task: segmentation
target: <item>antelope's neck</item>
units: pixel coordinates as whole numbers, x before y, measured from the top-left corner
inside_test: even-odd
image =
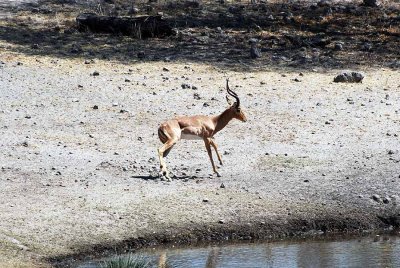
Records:
[[[219,115],[214,117],[215,127],[214,134],[215,134],[221,130],[232,120],[233,116],[233,114],[232,112],[229,108],[227,109]]]

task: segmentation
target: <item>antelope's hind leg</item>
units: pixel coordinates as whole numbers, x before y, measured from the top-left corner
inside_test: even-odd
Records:
[[[169,176],[169,172],[166,166],[166,163],[164,158],[172,148],[172,146],[177,142],[174,140],[168,140],[165,144],[158,149],[158,154],[160,162],[160,176],[166,177],[167,181],[171,181],[171,177]]]
[[[172,129],[167,125],[161,125],[158,131],[158,134],[160,139],[163,144],[158,150],[158,155],[160,163],[160,176],[168,181],[171,181],[171,177],[169,176],[169,172],[166,166],[166,163],[164,157],[166,157],[172,148],[175,143],[179,140],[178,135],[176,135]]]

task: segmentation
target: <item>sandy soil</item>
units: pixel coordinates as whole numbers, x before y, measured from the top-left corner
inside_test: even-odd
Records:
[[[388,70],[367,70],[364,82],[360,84],[338,84],[332,82],[334,73],[312,72],[239,72],[227,71],[203,64],[153,62],[131,65],[97,61],[88,65],[79,60],[28,57],[2,53],[0,92],[1,180],[0,224],[1,266],[12,266],[33,260],[39,266],[45,266],[47,261],[106,248],[202,240],[266,238],[292,235],[312,230],[326,232],[378,229],[398,224],[399,206],[399,135],[400,73]],[[224,80],[230,77],[232,86],[240,96],[248,118],[248,123],[233,121],[216,138],[225,163],[220,169],[221,179],[210,175],[212,170],[203,143],[199,141],[181,141],[168,156],[168,165],[177,177],[170,183],[160,181],[157,176],[158,164],[156,149],[160,144],[156,133],[159,123],[176,115],[213,114],[222,112],[226,108]],[[183,89],[181,84],[188,84],[198,89]],[[381,197],[377,202],[372,199],[375,193]],[[100,76],[92,76],[95,70]]]

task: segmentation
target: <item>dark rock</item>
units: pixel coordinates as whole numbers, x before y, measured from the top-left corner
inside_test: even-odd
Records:
[[[98,105],[94,105],[92,108],[95,110],[97,110],[99,108]]]
[[[84,64],[93,64],[96,62],[92,59],[88,60],[85,60]]]
[[[97,71],[95,71],[91,74],[94,76],[99,76],[99,72]]]
[[[37,44],[32,44],[31,47],[33,49],[39,49],[39,45]]]
[[[199,100],[201,99],[200,95],[198,93],[194,93],[193,95],[194,99]]]
[[[252,46],[250,50],[250,56],[253,60],[254,59],[261,57],[261,53],[260,48],[259,50],[256,46]]]
[[[250,47],[251,45],[250,52],[250,56],[253,60],[254,59],[261,57],[261,52],[259,48],[257,48],[257,46],[258,40],[254,38],[251,38],[249,41]]]
[[[383,199],[383,203],[387,204],[390,203],[391,199],[388,197],[384,197]]]
[[[345,45],[341,42],[338,42],[334,44],[334,49],[338,51],[344,50],[343,49],[343,45]]]
[[[220,188],[225,188],[225,185],[222,183],[221,182]]]
[[[185,84],[181,84],[182,89],[187,89],[191,87],[189,86],[191,85],[187,84],[183,83]]]
[[[330,1],[326,0],[322,0],[320,1],[316,4],[320,7],[328,7],[330,5]]]
[[[184,4],[185,7],[188,8],[199,8],[201,5],[199,0],[187,0]]]
[[[141,51],[142,52],[138,52],[137,55],[137,57],[140,59],[144,59],[146,57],[145,53]]]
[[[351,71],[345,71],[338,75],[334,78],[334,82],[339,82],[354,83],[358,83],[363,81],[364,76],[365,75],[359,72]]]
[[[380,202],[381,200],[381,199],[380,195],[376,194],[375,193],[372,197],[373,200],[377,202]]]
[[[131,7],[128,11],[128,15],[132,15],[136,14],[140,12],[140,9],[136,7]]]
[[[371,43],[364,43],[362,46],[362,51],[371,51],[373,47]]]
[[[169,69],[165,67],[164,66],[163,71],[168,72],[169,72]]]
[[[205,203],[209,202],[209,200],[205,198],[206,199],[204,199],[201,201]]]
[[[218,221],[219,224],[224,224],[225,222],[225,221],[221,219],[221,220]]]
[[[377,7],[381,4],[380,1],[381,0],[363,0],[363,4],[366,6],[371,7]]]
[[[76,44],[72,44],[72,48],[71,46],[70,52],[75,54],[82,53],[83,51],[83,50],[80,45]]]

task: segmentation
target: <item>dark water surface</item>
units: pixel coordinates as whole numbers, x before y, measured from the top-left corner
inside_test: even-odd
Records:
[[[400,267],[400,236],[376,236],[369,237],[336,241],[328,240],[322,240],[288,241],[265,243],[255,243],[239,244],[193,248],[167,249],[163,250],[161,249],[141,251],[140,255],[149,257],[154,265],[154,267],[164,267],[161,263],[168,263],[165,267],[184,268],[231,268],[235,267],[246,268],[271,267]],[[100,267],[94,262],[79,266],[79,268]]]

